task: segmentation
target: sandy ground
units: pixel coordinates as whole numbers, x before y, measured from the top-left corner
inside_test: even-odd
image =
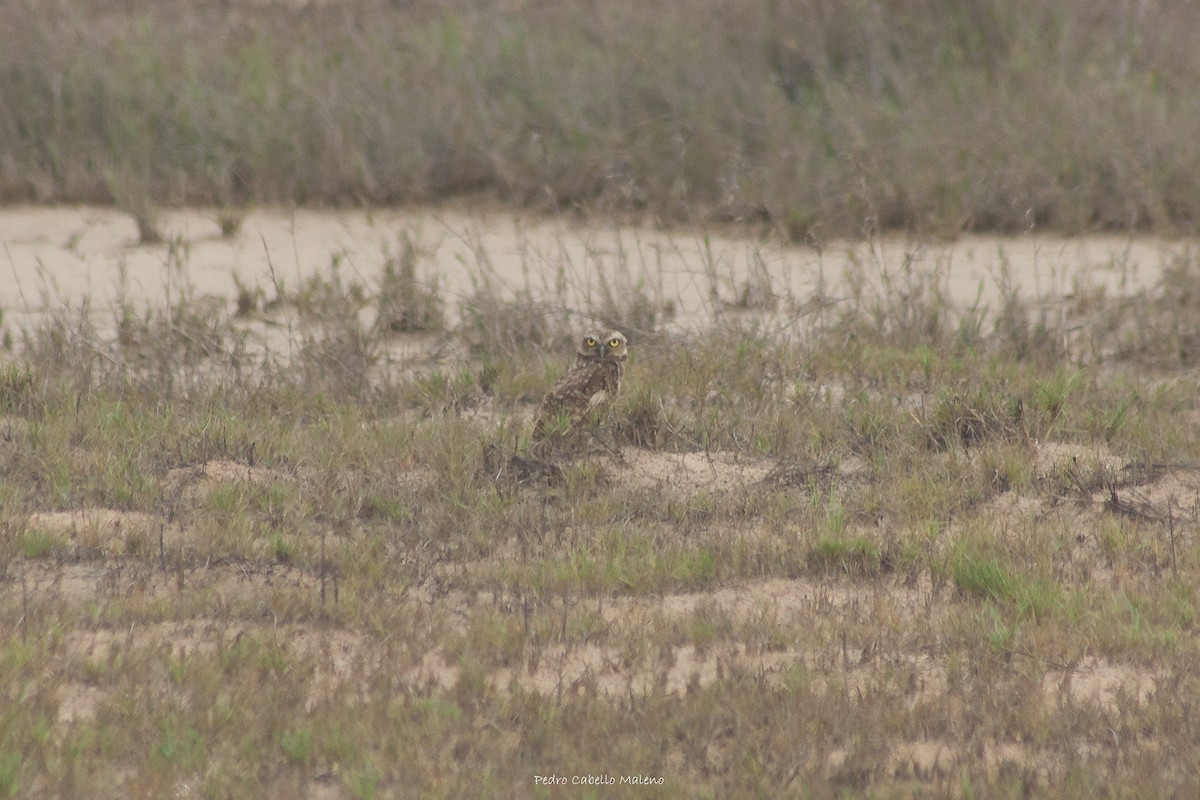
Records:
[[[1022,296],[1052,303],[1084,287],[1113,293],[1130,292],[1152,286],[1170,260],[1197,243],[1149,238],[964,237],[948,243],[893,238],[873,243],[831,243],[821,249],[695,233],[580,224],[561,220],[525,219],[506,214],[427,210],[363,211],[257,210],[247,214],[238,235],[222,238],[214,210],[190,210],[166,213],[160,222],[167,239],[176,241],[185,269],[168,269],[170,244],[139,245],[134,220],[118,211],[97,208],[21,207],[0,210],[0,307],[9,330],[25,326],[46,309],[88,300],[93,313],[109,312],[122,292],[128,300],[160,305],[186,288],[196,297],[215,296],[233,306],[238,281],[273,295],[276,284],[291,288],[337,264],[343,279],[377,287],[384,261],[399,252],[405,235],[420,245],[419,277],[437,280],[453,315],[459,298],[470,295],[485,272],[511,290],[529,286],[537,295],[564,280],[582,309],[603,275],[618,287],[643,281],[676,307],[676,326],[707,321],[720,299],[729,303],[756,275],[801,305],[821,289],[832,299],[844,296],[853,282],[902,281],[906,262],[923,272],[936,272],[947,296],[964,308],[977,303],[994,307],[1006,277]]]
[[[90,507],[79,511],[35,513],[27,522],[39,529],[60,532],[109,558],[79,564],[27,564],[8,591],[29,591],[46,602],[78,603],[110,596],[160,597],[185,588],[242,604],[256,599],[266,608],[282,595],[312,596],[320,580],[313,572],[277,564],[193,566],[179,572],[126,566],[120,557],[127,539],[141,531],[153,538],[162,535],[173,548],[178,526],[154,515]],[[742,624],[771,619],[789,623],[801,619],[829,628],[830,653],[837,649],[836,624],[845,615],[877,617],[899,613],[928,622],[950,608],[954,589],[934,587],[926,576],[914,583],[899,574],[861,582],[822,577],[747,581],[715,591],[606,599],[596,610],[608,626],[639,631],[655,619],[685,620],[702,607]],[[744,668],[770,681],[782,680],[790,667],[801,663],[820,676],[819,660],[830,655],[786,649],[767,652],[737,644],[706,650],[690,644],[674,647],[666,665],[654,660],[626,664],[618,650],[601,644],[548,648],[541,662],[526,669],[504,669],[490,677],[498,691],[518,684],[543,693],[568,692],[592,680],[603,694],[613,697],[649,690],[656,681],[678,695],[716,681],[722,668]],[[714,491],[746,491],[772,478],[769,460],[688,454],[666,454],[627,448],[620,470],[612,463],[614,479],[630,491],[651,487],[664,496],[684,502]],[[1109,706],[1125,693],[1146,697],[1156,686],[1156,669],[1091,657],[1078,664],[1052,669],[1043,677],[1043,701],[1050,709],[1065,697]],[[1082,532],[1092,528],[1109,495],[1099,490],[1084,502],[1061,508],[1053,496],[1017,504],[1005,494],[991,504],[995,518],[1018,526],[1065,513]],[[1165,473],[1127,492],[1134,507],[1157,513],[1196,493],[1200,480],[1192,469]],[[378,654],[369,640],[356,633],[332,634],[325,628],[298,625],[287,634],[296,647],[328,647],[331,634],[344,658],[334,660],[330,680],[353,680],[349,655]],[[437,608],[442,624],[462,626],[477,608],[501,607],[513,599],[498,595],[469,596],[459,591],[439,598],[420,588],[406,600],[415,610]],[[137,641],[171,640],[173,646],[212,647],[221,625],[200,619],[181,633],[178,625],[152,626],[120,634]],[[1086,452],[1072,445],[1044,445],[1035,452],[1039,473],[1053,474],[1084,458],[1097,458],[1118,475],[1129,466],[1109,452]],[[945,692],[945,666],[920,647],[900,655],[921,691],[932,696]],[[459,677],[454,658],[437,650],[428,652],[412,680],[451,688]],[[263,483],[264,474],[233,462],[210,461],[192,479],[206,482]],[[75,636],[73,643],[86,655],[100,654],[113,635],[90,632]],[[1081,535],[1077,550],[1066,557],[1089,560],[1098,574],[1107,570],[1090,537]],[[872,659],[865,654],[846,680],[870,682]],[[81,699],[82,710],[67,703],[68,714],[87,713],[88,702]],[[913,756],[936,764],[936,753]],[[853,462],[843,469],[843,478],[856,471]],[[506,548],[499,547],[495,557],[508,559]],[[752,529],[737,535],[756,536]]]
[[[118,212],[92,208],[17,208],[0,211],[0,304],[4,326],[14,335],[49,311],[88,300],[93,313],[110,315],[119,296],[157,307],[186,287],[196,296],[214,296],[232,309],[238,285],[293,287],[337,263],[342,277],[375,287],[385,260],[407,235],[422,247],[421,273],[451,299],[468,296],[485,270],[509,289],[553,287],[561,276],[585,296],[602,272],[656,283],[662,296],[679,303],[675,325],[701,324],[714,314],[713,288],[734,293],[759,270],[800,305],[820,289],[834,299],[850,291],[852,281],[902,275],[906,260],[939,272],[951,301],[962,306],[996,303],[1005,278],[1025,297],[1053,303],[1085,287],[1117,294],[1152,287],[1167,264],[1196,243],[1152,239],[1017,237],[965,237],[953,242],[840,243],[817,249],[758,241],[445,211],[331,212],[264,210],[249,213],[237,236],[222,238],[213,211],[195,210],[167,214],[163,227],[176,244],[138,245],[134,221]],[[232,565],[175,572],[126,568],[118,557],[132,536],[154,542],[180,535],[167,518],[102,508],[35,513],[27,524],[65,533],[107,557],[91,564],[27,564],[4,591],[27,594],[45,603],[85,603],[105,596],[156,596],[186,587],[222,598],[255,597],[268,607],[280,597],[313,595],[318,576],[289,567]],[[936,590],[926,582],[908,586],[898,577],[872,585],[798,578],[755,581],[710,592],[610,600],[602,611],[606,624],[638,626],[654,619],[687,620],[702,605],[740,622],[766,616],[833,627],[846,614],[925,613]],[[569,693],[587,682],[617,698],[648,689],[655,680],[681,695],[717,680],[723,669],[737,666],[778,682],[797,664],[825,681],[820,664],[834,652],[757,652],[738,644],[706,651],[691,644],[670,648],[665,660],[624,661],[621,653],[599,644],[547,649],[541,661],[492,676],[498,689],[519,684],[546,693]],[[774,463],[719,454],[661,453],[629,448],[608,471],[631,491],[650,491],[684,500],[717,490],[744,491],[773,478]],[[1047,713],[1067,701],[1109,707],[1122,697],[1148,698],[1161,677],[1154,668],[1094,658],[1046,671],[1041,683]],[[166,642],[186,650],[214,648],[222,635],[214,622],[198,618],[193,624],[112,631],[76,631],[67,638],[69,651],[85,661],[103,658],[114,641]],[[355,658],[384,658],[376,644],[357,633],[295,626],[286,632],[292,647],[334,654],[316,690],[355,682]],[[959,743],[915,738],[894,748],[888,770],[897,779],[952,773]],[[1196,494],[1200,476],[1183,469],[1129,489],[1128,501],[1156,513]],[[907,677],[917,700],[946,693],[945,667],[922,649],[898,654],[886,675]],[[230,462],[215,461],[170,477],[184,490],[213,482],[263,482],[280,477]],[[1115,475],[1127,466],[1111,454],[1048,444],[1037,453],[1038,471],[1056,475],[1082,457],[1101,460]],[[1013,507],[997,501],[996,518],[1034,519],[1050,513],[1075,513],[1083,526],[1108,499],[1101,491],[1075,509]],[[59,723],[94,715],[102,691],[80,682],[65,688]],[[452,657],[432,650],[409,679],[449,687],[458,678]],[[989,745],[989,770],[1015,763],[1045,770],[1032,749],[1013,743]],[[877,679],[878,667],[866,654],[839,679],[856,692]],[[449,625],[479,599],[447,598],[441,612]],[[182,248],[187,266],[177,274],[168,269],[170,247]],[[832,775],[842,771],[847,752],[835,749],[824,768]],[[853,486],[853,464],[843,465],[842,485]],[[715,765],[723,758],[719,742],[708,756]],[[1076,557],[1095,558],[1085,541]]]

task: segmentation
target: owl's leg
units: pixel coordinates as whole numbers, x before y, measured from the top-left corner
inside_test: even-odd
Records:
[[[589,415],[588,420],[591,424],[587,425],[586,432],[591,441],[605,451],[623,466],[627,465],[624,458],[621,446],[617,443],[612,433],[604,423],[608,415],[597,415],[593,417]]]
[[[540,417],[535,424],[532,440],[531,451],[536,457],[545,457],[560,449],[574,436],[578,422],[576,416],[566,411],[561,411],[556,414]]]

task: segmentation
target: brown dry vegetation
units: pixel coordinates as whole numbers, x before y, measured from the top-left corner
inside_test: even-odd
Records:
[[[0,795],[28,797],[308,797],[1187,796],[1197,791],[1196,640],[1200,458],[1194,376],[1200,261],[1182,256],[1154,288],[1120,297],[1082,291],[1046,308],[1008,293],[992,311],[952,307],[920,267],[874,264],[906,277],[886,291],[856,289],[803,304],[762,277],[713,307],[708,321],[665,326],[662,300],[628,284],[571,313],[554,291],[505,293],[497,287],[451,302],[426,280],[420,248],[399,249],[376,284],[359,283],[334,270],[298,286],[249,289],[215,303],[180,292],[168,308],[126,303],[110,333],[81,308],[51,306],[15,335],[0,383]],[[539,460],[528,451],[528,423],[540,393],[560,374],[575,313],[636,329],[625,392],[577,451]],[[549,787],[534,783],[542,776],[650,776],[663,786]],[[248,347],[252,332],[290,321],[277,351]],[[187,275],[186,246],[161,245],[177,275]]]
[[[641,216],[670,223],[739,222],[816,242],[901,228],[941,234],[969,231],[1195,231],[1200,215],[1200,114],[1197,4],[1116,0],[1007,0],[883,2],[876,0],[691,0],[675,3],[573,0],[550,2],[335,0],[328,2],[193,0],[15,0],[0,9],[0,201],[114,203],[136,217],[146,240],[157,238],[157,208],[185,203],[223,206],[230,231],[248,203],[367,204],[437,201],[462,194],[540,210]]]

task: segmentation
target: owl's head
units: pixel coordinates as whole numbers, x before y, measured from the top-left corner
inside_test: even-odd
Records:
[[[580,343],[578,353],[585,358],[597,360],[605,359],[624,360],[628,354],[627,340],[624,334],[616,330],[605,333],[599,332],[590,333],[584,336]]]

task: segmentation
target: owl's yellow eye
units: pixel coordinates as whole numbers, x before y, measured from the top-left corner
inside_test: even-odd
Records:
[[[598,343],[596,339],[589,337],[585,339],[585,345],[588,347],[595,347]]]
[[[608,344],[612,348],[617,348],[621,342],[615,338],[610,340]]]

